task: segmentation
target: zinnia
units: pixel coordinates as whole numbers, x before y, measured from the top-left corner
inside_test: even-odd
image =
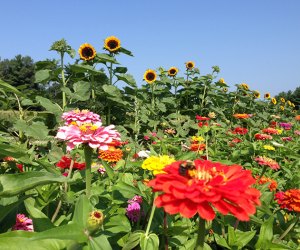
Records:
[[[211,220],[215,218],[215,210],[217,210],[222,214],[226,215],[230,213],[240,220],[245,221],[249,221],[249,216],[255,213],[257,205],[260,205],[260,192],[256,189],[250,186],[256,182],[249,170],[243,170],[242,166],[236,165],[229,166],[216,162],[198,159],[193,162],[187,161],[178,161],[171,164],[163,170],[167,173],[157,175],[154,179],[149,182],[149,186],[152,187],[154,192],[163,192],[155,200],[156,207],[163,207],[165,211],[171,214],[180,213],[183,217],[192,218],[197,212],[202,219]]]
[[[69,169],[71,164],[72,158],[67,156],[62,156],[61,160],[56,164],[56,166],[62,169]],[[81,163],[74,161],[73,168],[74,169],[83,170],[85,167],[85,163]]]
[[[280,134],[280,131],[274,128],[270,127],[263,129],[262,132],[270,135],[271,134],[275,134],[276,135]]]
[[[21,230],[33,232],[34,230],[33,226],[32,219],[31,219],[27,217],[23,214],[17,214],[16,219],[16,223],[13,227],[12,230]]]
[[[274,160],[270,158],[263,156],[259,156],[255,158],[255,161],[260,165],[264,166],[268,166],[272,169],[277,170],[280,168],[279,164]]]
[[[247,128],[237,127],[231,132],[234,134],[244,135],[248,133],[248,129]]]
[[[175,161],[174,158],[172,158],[167,155],[164,155],[160,156],[151,156],[144,161],[142,165],[142,168],[145,169],[152,171],[154,175],[162,173],[164,173],[164,167],[170,164]]]
[[[256,135],[254,136],[256,140],[268,140],[272,139],[272,136],[267,134],[263,134],[257,133],[258,134],[254,134]]]
[[[260,179],[259,176],[256,176],[255,179],[258,180],[258,184],[262,185],[268,183],[269,183],[268,187],[270,191],[276,191],[278,185],[276,181],[270,178],[262,176]]]
[[[108,146],[110,147],[106,150],[99,150],[99,158],[105,161],[110,162],[117,162],[122,159],[123,155],[123,151],[120,149],[113,146]]]
[[[282,209],[286,209],[290,211],[298,212],[299,214],[300,210],[300,189],[291,189],[284,192],[279,192],[275,194],[275,199]]]
[[[252,117],[252,114],[248,114],[242,113],[244,114],[234,114],[233,116],[238,119],[246,119]]]

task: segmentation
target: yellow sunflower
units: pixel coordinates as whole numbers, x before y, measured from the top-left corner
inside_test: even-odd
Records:
[[[271,101],[274,105],[278,103],[277,102],[276,98],[272,98]]]
[[[280,108],[283,112],[284,108],[285,110],[284,106],[281,105]]]
[[[93,46],[87,43],[81,45],[78,51],[79,54],[81,59],[87,61],[94,59],[96,55],[96,51]]]
[[[285,103],[285,99],[284,98],[280,98],[280,101],[283,103]]]
[[[157,76],[155,71],[151,69],[149,69],[145,71],[144,75],[144,79],[147,83],[152,84],[154,82],[155,82]]]
[[[223,93],[224,91],[226,93],[228,90],[228,88],[224,87],[223,89]]]
[[[112,53],[116,53],[121,47],[121,43],[119,39],[118,38],[114,36],[110,36],[105,39],[104,46],[105,49]]]
[[[195,67],[195,63],[193,61],[189,61],[185,63],[186,65],[187,70],[191,70]]]
[[[270,93],[265,93],[264,96],[265,99],[269,99],[270,97]]]
[[[179,70],[177,70],[179,69],[175,67],[171,67],[168,71],[168,75],[171,76],[176,76]]]
[[[242,88],[245,90],[249,90],[249,88],[248,84],[244,83],[241,83],[240,86]]]
[[[255,98],[260,98],[260,92],[258,91],[254,91],[253,94]]]
[[[288,99],[287,104],[290,106],[292,106],[291,100],[290,102]]]
[[[221,84],[226,84],[224,78],[220,78],[218,82]]]

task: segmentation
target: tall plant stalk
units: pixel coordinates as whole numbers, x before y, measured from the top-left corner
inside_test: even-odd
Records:
[[[88,198],[90,197],[91,193],[91,182],[92,178],[91,171],[92,155],[93,149],[91,148],[87,145],[85,145],[84,150],[85,160],[86,166],[85,170],[86,184],[86,194]]]
[[[60,53],[61,57],[61,75],[63,87],[66,87],[66,82],[64,72],[64,52],[62,52]],[[64,111],[65,110],[66,104],[66,94],[64,90],[62,90],[62,99],[63,103],[62,107]]]

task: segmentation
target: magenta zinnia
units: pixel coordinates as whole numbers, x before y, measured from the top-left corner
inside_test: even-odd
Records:
[[[23,214],[17,214],[16,217],[16,223],[13,227],[12,230],[21,230],[33,232],[34,231],[32,219],[31,219],[27,217]]]
[[[104,127],[101,122],[100,117],[95,114],[91,112],[73,111],[73,113],[64,114],[62,118],[66,121],[65,126],[59,127],[58,134],[57,132],[56,138],[63,140],[67,142],[67,150],[70,151],[76,146],[83,144],[87,144],[92,148],[98,148],[102,150],[107,150],[110,144],[114,141],[120,141],[120,135],[115,129],[114,125],[111,125]]]
[[[166,212],[170,214],[180,213],[184,217],[190,218],[198,213],[202,219],[213,220],[216,215],[216,209],[222,214],[226,216],[229,212],[241,221],[249,221],[249,215],[255,214],[256,206],[260,204],[260,192],[256,189],[251,187],[255,182],[250,170],[243,170],[242,166],[236,165],[227,166],[221,163],[198,159],[194,161],[178,161],[171,164],[164,168],[165,173],[156,175],[154,179],[150,181],[148,185],[152,187],[154,192],[162,192],[155,200],[156,207],[163,207]]]

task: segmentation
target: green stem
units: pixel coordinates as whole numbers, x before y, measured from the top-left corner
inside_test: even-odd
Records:
[[[113,64],[114,63],[110,62],[109,71],[109,84],[112,85],[113,85]],[[107,117],[106,121],[107,125],[109,125],[111,121],[111,106],[109,100],[107,100],[108,102],[108,106]]]
[[[155,83],[151,84],[151,107],[154,113],[155,104],[154,99],[154,84]]]
[[[300,214],[298,212],[295,222],[289,225],[289,226],[279,238],[279,240],[282,240],[293,228],[298,223]]]
[[[86,179],[86,194],[88,198],[90,197],[91,193],[91,181],[92,177],[91,173],[91,169],[92,155],[93,149],[91,148],[87,145],[85,145],[84,150],[85,159],[86,167],[85,171]]]
[[[149,220],[147,226],[146,232],[145,233],[145,237],[147,237],[149,233],[150,229],[154,214],[155,210],[156,206],[155,208],[155,204],[154,202],[158,194],[159,193],[155,193],[153,201],[153,205],[152,206],[150,215]]]
[[[91,92],[93,101],[95,101],[96,96],[95,95],[95,85],[94,80],[94,76],[92,73],[91,78],[91,90],[92,88]]]
[[[14,94],[18,103],[19,114],[19,118],[20,120],[24,120],[24,114],[23,109],[20,103],[18,96],[15,94]],[[24,136],[23,131],[19,130],[19,139],[22,143]]]
[[[198,235],[196,243],[196,245],[195,249],[198,250],[204,250],[205,231],[205,220],[200,217],[199,218],[199,224],[198,231]]]
[[[63,60],[64,56],[64,52],[61,52],[61,75],[62,79],[63,87],[66,87],[66,84],[64,72],[64,62]],[[66,104],[66,94],[64,90],[62,92],[63,109],[64,111]]]

